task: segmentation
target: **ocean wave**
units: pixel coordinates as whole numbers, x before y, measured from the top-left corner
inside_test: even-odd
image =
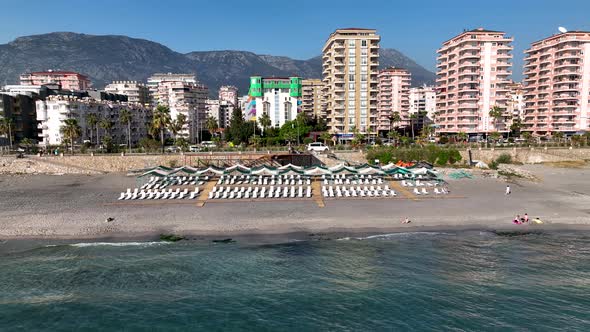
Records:
[[[400,232],[396,233],[392,233],[382,234],[373,235],[365,237],[359,237],[354,239],[361,240],[379,239],[386,238],[400,237],[417,236],[427,236],[446,235],[450,235],[449,233],[439,232]]]
[[[173,242],[161,241],[154,241],[152,242],[99,242],[81,243],[67,244],[67,246],[76,247],[85,247],[106,246],[120,247],[127,246],[148,246],[163,245],[172,243]],[[56,245],[49,245],[46,247],[54,246]]]

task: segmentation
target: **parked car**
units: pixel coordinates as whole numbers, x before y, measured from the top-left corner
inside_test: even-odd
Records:
[[[216,146],[215,142],[211,141],[202,141],[201,144],[202,147],[207,148],[215,148]]]
[[[316,151],[320,152],[329,151],[329,147],[325,145],[321,142],[315,142],[308,144],[307,149],[309,151]]]

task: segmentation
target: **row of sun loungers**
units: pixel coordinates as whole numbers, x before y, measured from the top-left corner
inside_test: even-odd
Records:
[[[359,186],[353,187],[355,186],[343,186],[341,187],[337,185],[335,191],[333,186],[322,186],[322,193],[324,197],[336,198],[343,197],[393,197],[397,196],[394,190],[390,189],[386,184],[382,189],[381,185],[376,187],[372,186],[369,187],[365,186],[362,188]]]
[[[440,184],[437,182],[425,182],[418,180],[417,180],[414,182],[403,180],[402,179],[401,184],[402,186],[407,187],[423,187],[427,186],[430,187],[437,186]]]
[[[194,191],[190,191],[190,193],[188,189],[181,190],[177,188],[174,192],[172,189],[164,190],[154,190],[150,189],[146,190],[140,190],[136,188],[133,192],[129,187],[126,192],[122,192],[118,200],[124,200],[165,199],[194,199],[198,197],[200,191],[197,186]]]
[[[423,187],[421,190],[419,188],[415,188],[413,189],[413,193],[416,195],[428,195],[431,193]],[[433,190],[434,194],[439,195],[448,194],[449,192],[448,190],[444,188],[440,188],[440,189],[435,187]]]
[[[267,187],[225,187],[221,186],[219,187],[214,187],[209,194],[209,199],[247,199],[270,198],[304,198],[302,197],[310,198],[312,194],[311,186],[307,186],[305,191],[303,186],[294,186],[276,187],[272,186],[267,189]]]
[[[172,185],[202,185],[210,178],[207,176],[203,177],[183,176],[183,177],[180,176],[176,177],[171,177],[161,178],[153,177],[145,184],[140,189],[162,189]]]
[[[383,179],[381,178],[375,178],[371,179],[367,178],[363,179],[356,179],[344,178],[346,179],[340,178],[338,178],[331,181],[327,179],[324,179],[323,182],[324,185],[334,184],[339,185],[346,184],[350,185],[350,184],[354,185],[361,184],[372,184],[374,185],[379,184],[383,184]]]
[[[308,185],[312,183],[309,177],[303,177],[299,175],[283,176],[257,176],[243,175],[241,176],[222,176],[217,182],[218,185],[237,185],[244,184],[273,185],[277,184],[280,185],[284,184],[289,185],[289,184],[294,185],[296,184],[301,185],[305,183]]]

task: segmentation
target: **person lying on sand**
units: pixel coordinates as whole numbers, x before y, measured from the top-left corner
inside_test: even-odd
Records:
[[[410,218],[404,218],[406,219],[402,221],[403,224],[407,224],[412,222],[408,219]]]
[[[538,217],[537,217],[531,221],[534,223],[537,224],[543,224],[543,221]]]

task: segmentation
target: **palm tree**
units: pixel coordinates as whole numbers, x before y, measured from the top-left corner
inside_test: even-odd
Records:
[[[497,131],[498,129],[498,125],[501,119],[502,121],[503,117],[503,109],[498,106],[493,106],[490,110],[488,115],[494,119],[494,126]]]
[[[13,122],[11,118],[3,118],[0,123],[0,131],[3,135],[7,135],[9,142],[10,149],[12,150],[12,144],[13,146],[12,137],[12,124]]]
[[[263,133],[270,127],[272,123],[270,117],[267,113],[263,113],[259,119],[258,120],[260,124],[263,129]]]
[[[176,118],[175,120],[171,120],[168,125],[168,128],[173,135],[174,136],[175,144],[177,143],[178,139],[178,135],[184,128],[184,127],[187,123],[187,117],[186,115],[182,113],[178,113]]]
[[[465,132],[459,132],[457,135],[457,136],[461,141],[466,142],[468,138],[468,134]]]
[[[109,119],[105,118],[104,118],[100,120],[99,125],[105,132],[105,136],[103,139],[103,144],[106,136],[110,138],[111,135],[110,132],[112,128],[113,124]]]
[[[416,118],[417,120],[417,113],[416,115],[415,113],[410,115],[410,123],[411,127],[412,139],[413,140],[415,139],[414,126],[414,122]]]
[[[74,143],[75,139],[79,137],[81,134],[81,128],[78,124],[77,120],[75,119],[65,119],[64,122],[64,126],[63,124],[60,128],[60,132],[64,137],[68,139],[71,145],[71,153],[74,154]]]
[[[396,131],[393,130],[389,132],[388,133],[387,135],[389,139],[394,141],[394,144],[397,144],[398,140],[399,142],[400,134]]]
[[[212,137],[218,128],[218,125],[216,117],[210,116],[206,119],[206,126],[211,135]]]
[[[167,106],[163,105],[158,105],[153,112],[152,125],[152,132],[160,132],[160,137],[162,153],[164,153],[164,132],[168,127],[171,122],[170,110]]]
[[[398,123],[402,120],[399,112],[393,112],[389,117],[390,127],[390,131],[392,131],[393,124],[397,124]]]
[[[92,145],[92,137],[93,139],[92,131],[94,127],[95,129],[99,121],[99,119],[96,114],[92,113],[91,113],[86,116],[86,121],[87,125],[90,129],[90,142]],[[97,133],[97,141],[98,139],[98,131]]]
[[[128,149],[130,152],[131,148],[131,125],[132,115],[130,111],[126,109],[121,109],[119,113],[119,120],[122,124],[126,124],[127,126],[127,131]]]
[[[321,134],[319,138],[324,141],[324,144],[327,145],[329,144],[327,142],[332,139],[332,134],[326,131]]]

